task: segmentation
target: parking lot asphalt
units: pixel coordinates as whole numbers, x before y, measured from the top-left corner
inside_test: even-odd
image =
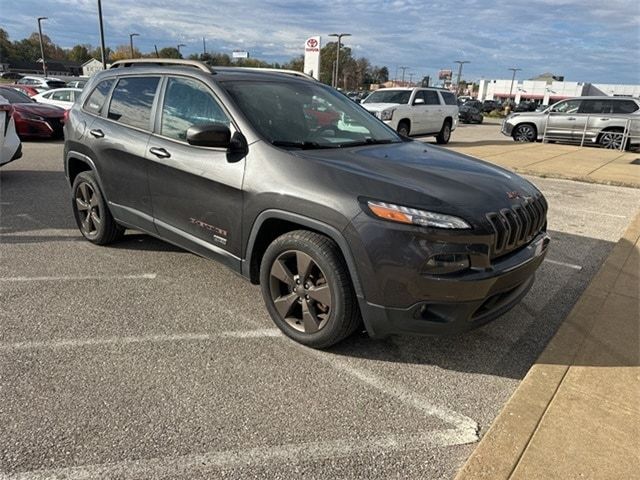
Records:
[[[0,170],[0,479],[102,478],[452,478],[561,323],[640,206],[640,190],[531,177],[550,201],[549,226],[553,243],[530,294],[513,311],[482,329],[460,336],[440,338],[395,337],[377,342],[360,333],[328,351],[320,352],[301,347],[280,335],[269,319],[258,289],[223,267],[140,233],[129,232],[122,242],[101,248],[83,240],[73,222],[68,188],[62,169],[62,143],[24,144],[24,157]]]

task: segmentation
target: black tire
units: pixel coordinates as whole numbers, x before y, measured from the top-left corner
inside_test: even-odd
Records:
[[[409,122],[403,120],[399,122],[397,129],[397,133],[403,136],[408,137],[409,137],[410,133],[410,127]]]
[[[325,348],[335,344],[351,335],[358,327],[361,321],[357,302],[346,264],[336,244],[330,239],[317,233],[303,230],[298,230],[284,234],[273,241],[267,249],[262,259],[260,271],[260,281],[262,294],[268,311],[273,321],[287,336],[300,343],[313,348]]]
[[[602,148],[609,149],[613,149],[620,150],[622,145],[624,130],[620,128],[612,128],[603,132],[602,132],[598,138],[598,143]],[[627,139],[623,150],[629,150],[629,139]]]
[[[476,123],[481,124],[482,124],[484,119],[484,116],[481,115],[479,118],[478,122]]]
[[[437,134],[436,139],[437,144],[446,144],[449,142],[451,135],[451,120],[445,120],[439,133]]]
[[[512,133],[514,141],[524,143],[537,141],[537,131],[534,125],[528,124],[522,124],[516,126]]]
[[[91,242],[100,245],[105,245],[116,241],[124,236],[124,228],[117,224],[111,214],[93,173],[89,171],[84,171],[77,175],[72,185],[72,209],[79,229],[83,236]]]

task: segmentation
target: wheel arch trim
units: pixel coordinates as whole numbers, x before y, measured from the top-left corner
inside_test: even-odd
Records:
[[[274,219],[288,221],[317,231],[327,236],[336,242],[346,262],[356,295],[359,300],[364,299],[364,295],[358,274],[355,261],[347,241],[340,231],[334,227],[325,223],[296,213],[274,209],[270,209],[262,212],[258,215],[253,223],[246,245],[245,255],[242,261],[241,271],[243,276],[250,278],[251,260],[256,240],[263,224],[268,220]]]

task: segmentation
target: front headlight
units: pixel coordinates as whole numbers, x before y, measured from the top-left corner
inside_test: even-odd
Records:
[[[394,110],[385,110],[381,112],[380,113],[380,119],[383,121],[388,121],[392,119]]]
[[[467,222],[460,218],[454,216],[421,210],[378,201],[368,201],[367,204],[371,212],[376,216],[383,219],[401,223],[447,229],[470,229],[471,227]]]

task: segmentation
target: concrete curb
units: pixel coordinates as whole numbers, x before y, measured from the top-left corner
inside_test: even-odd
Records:
[[[456,480],[478,479],[553,478],[634,478],[640,466],[639,456],[630,453],[640,446],[640,409],[624,408],[635,399],[636,408],[640,403],[638,333],[639,315],[638,280],[640,241],[640,215],[638,213],[553,338],[521,383],[457,476]],[[598,390],[620,393],[626,405],[608,404],[604,414],[598,401],[611,403],[609,398],[601,398],[601,392],[592,392],[594,377],[598,382]],[[612,432],[597,433],[611,426],[618,428],[615,432],[636,438],[611,438]],[[612,311],[612,305],[620,304],[626,302],[624,310]],[[580,395],[586,395],[595,406],[584,402]],[[553,402],[555,414],[548,414]],[[584,439],[585,431],[590,432],[591,438]],[[596,415],[585,417],[585,410]],[[596,326],[596,320],[606,321]]]

